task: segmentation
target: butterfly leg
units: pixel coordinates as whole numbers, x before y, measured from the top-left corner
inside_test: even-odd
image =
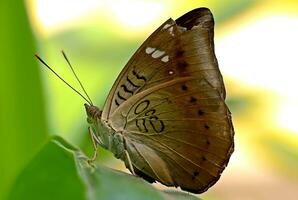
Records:
[[[129,155],[127,150],[123,151],[125,152],[125,157],[126,155],[127,160],[130,170],[133,175],[136,175],[134,171],[132,163]]]
[[[98,153],[98,144],[95,138],[97,136],[95,136],[93,131],[92,130],[90,126],[89,128],[89,132],[93,146],[94,150],[94,153],[91,159],[88,160],[89,163],[91,163],[95,161],[97,157]]]

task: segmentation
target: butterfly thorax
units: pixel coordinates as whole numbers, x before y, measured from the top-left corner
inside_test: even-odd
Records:
[[[115,157],[118,158],[123,159],[123,154],[125,149],[124,146],[124,140],[123,136],[120,132],[116,132],[112,127],[108,125],[108,123],[102,120],[101,117],[102,112],[98,107],[91,105],[85,104],[85,107],[87,115],[87,120],[92,130],[93,134],[92,136],[97,143],[104,148],[114,153]]]

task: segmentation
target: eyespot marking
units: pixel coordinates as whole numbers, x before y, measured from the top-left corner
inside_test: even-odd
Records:
[[[147,109],[150,103],[150,101],[149,100],[145,100],[141,102],[135,107],[134,113],[136,114],[139,114]]]

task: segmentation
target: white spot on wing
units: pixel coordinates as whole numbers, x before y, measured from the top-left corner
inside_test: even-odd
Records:
[[[167,24],[162,28],[165,29],[166,29],[170,27],[171,25],[172,24]]]
[[[170,27],[169,29],[169,33],[173,36],[174,36],[173,29],[173,27]]]
[[[163,62],[168,62],[169,60],[169,56],[167,56],[169,55],[165,56],[160,60]]]
[[[154,50],[155,51],[156,48],[148,47],[147,47],[145,51],[147,54],[151,54]]]
[[[152,55],[153,58],[158,58],[165,54],[165,51],[156,50]]]

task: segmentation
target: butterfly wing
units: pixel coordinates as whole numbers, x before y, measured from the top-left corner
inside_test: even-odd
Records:
[[[203,192],[218,180],[229,159],[234,147],[233,138],[234,133],[229,110],[224,102],[225,91],[221,75],[218,69],[217,61],[215,57],[213,43],[213,18],[211,12],[205,8],[199,8],[188,13],[176,20],[168,20],[151,35],[139,49],[123,70],[114,85],[105,104],[102,119],[107,121],[114,130],[122,132],[125,139],[125,145],[137,174],[149,180],[156,180],[168,186],[179,186],[185,190],[197,193]]]
[[[114,128],[122,131],[126,142],[126,147],[133,163],[134,167],[156,180],[168,186],[179,186],[185,190],[198,193],[203,192],[216,182],[226,165],[233,150],[233,137],[234,133],[231,121],[230,113],[223,100],[219,92],[208,82],[204,79],[199,80],[194,77],[190,76],[176,79],[151,88],[134,96],[128,101],[124,103],[119,107],[121,111],[121,115],[115,114],[111,116],[111,121],[118,122],[113,124]]]
[[[206,8],[198,8],[184,15],[175,21],[170,19],[160,26],[141,46],[132,57],[121,72],[114,84],[106,100],[102,115],[102,120],[108,120],[109,116],[123,103],[134,95],[154,86],[171,80],[177,77],[186,76],[191,73],[194,76],[203,77],[209,81],[220,93],[223,98],[225,98],[225,91],[221,74],[218,69],[218,64],[214,53],[213,34],[214,21],[211,12]],[[171,77],[168,73],[172,73]]]

